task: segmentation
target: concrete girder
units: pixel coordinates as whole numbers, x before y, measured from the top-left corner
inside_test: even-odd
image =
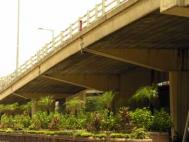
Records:
[[[24,98],[31,99],[38,99],[45,96],[52,96],[56,99],[62,98],[66,98],[66,97],[74,95],[75,94],[63,93],[55,93],[41,92],[42,93],[38,92],[25,92],[23,93],[19,93],[19,96]],[[16,95],[18,95],[17,93]]]
[[[85,51],[93,54],[109,58],[124,62],[133,64],[144,67],[161,71],[172,71],[181,70],[183,65],[182,66],[183,62],[183,56],[185,56],[185,61],[187,61],[189,57],[188,56],[188,55],[183,55],[187,53],[188,53],[188,51],[184,51],[184,54],[179,50],[173,49],[148,49],[124,48],[99,48],[94,48],[90,49],[88,47]],[[186,62],[184,63],[188,65],[184,65],[185,66],[184,70],[188,70],[189,69],[189,65],[188,62]]]
[[[160,10],[162,13],[167,14],[179,16],[189,17],[189,10],[188,6],[189,4],[189,0],[161,0],[160,6]]]
[[[89,89],[94,89],[102,91],[111,90],[119,90],[119,75],[111,74],[107,75],[109,74],[64,74],[62,75],[56,76],[42,75],[43,78],[55,81],[71,84],[77,86],[83,87]]]

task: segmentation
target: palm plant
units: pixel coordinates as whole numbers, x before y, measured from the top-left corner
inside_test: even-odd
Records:
[[[116,94],[112,91],[107,91],[103,93],[102,96],[99,97],[99,100],[104,108],[109,109],[111,109],[112,102],[115,95]]]
[[[82,110],[84,106],[84,101],[76,97],[77,98],[73,98],[69,100],[65,103],[66,105],[67,112],[68,111],[72,113],[76,113]]]
[[[130,107],[135,107],[133,108],[140,107],[153,107],[153,103],[158,99],[158,94],[157,87],[155,86],[144,86],[146,87],[139,88],[133,96],[129,99],[129,103]]]
[[[49,113],[51,109],[53,104],[54,104],[54,100],[52,96],[47,96],[40,98],[40,100],[38,102],[39,107],[40,106],[42,110],[47,111]]]

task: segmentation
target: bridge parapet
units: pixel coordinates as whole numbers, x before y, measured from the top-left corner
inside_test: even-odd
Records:
[[[102,2],[98,4],[92,9],[90,10],[84,15],[77,20],[67,28],[64,30],[57,36],[51,41],[45,45],[34,55],[30,58],[16,70],[10,74],[4,77],[0,78],[0,92],[1,92],[7,88],[15,82],[21,78],[42,62],[60,49],[64,47],[64,43],[65,44],[74,38],[74,36],[78,35],[78,33],[85,29],[97,21],[106,14],[110,12],[114,9],[125,3],[126,3],[130,0],[102,0]]]

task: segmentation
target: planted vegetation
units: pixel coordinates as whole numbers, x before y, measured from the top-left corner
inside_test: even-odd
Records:
[[[81,137],[87,137],[104,138],[108,136],[114,138],[118,138],[141,139],[148,138],[148,131],[167,131],[171,128],[171,123],[169,114],[162,109],[159,112],[157,109],[153,115],[151,111],[146,105],[145,108],[138,108],[131,110],[127,107],[124,106],[120,108],[118,112],[113,112],[111,107],[115,94],[114,92],[110,91],[100,95],[87,97],[85,105],[84,106],[84,102],[76,98],[69,100],[66,104],[67,111],[61,112],[53,111],[52,107],[55,101],[52,97],[45,97],[40,99],[37,103],[40,109],[31,118],[31,104],[30,102],[24,105],[14,104],[4,105],[0,105],[0,109],[1,119],[0,125],[1,131],[6,132],[13,132],[38,134],[53,135],[63,135]]]

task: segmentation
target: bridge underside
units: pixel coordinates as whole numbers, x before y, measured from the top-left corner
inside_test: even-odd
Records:
[[[133,22],[122,28],[102,38],[89,46],[85,47],[75,54],[62,61],[48,70],[19,89],[16,90],[12,96],[18,94],[24,97],[23,99],[36,98],[46,95],[52,95],[56,98],[64,98],[74,94],[87,88],[95,89],[104,91],[107,90],[114,90],[120,92],[120,94],[116,100],[119,103],[124,103],[140,86],[149,85],[153,83],[170,80],[171,96],[171,110],[175,127],[175,130],[179,132],[179,135],[182,135],[184,128],[184,124],[189,106],[188,99],[189,101],[189,52],[188,48],[189,44],[189,19],[185,17],[179,17],[168,15],[160,14],[158,9],[155,11],[134,22]],[[104,29],[103,33],[110,29]],[[8,100],[12,101],[10,95]]]

